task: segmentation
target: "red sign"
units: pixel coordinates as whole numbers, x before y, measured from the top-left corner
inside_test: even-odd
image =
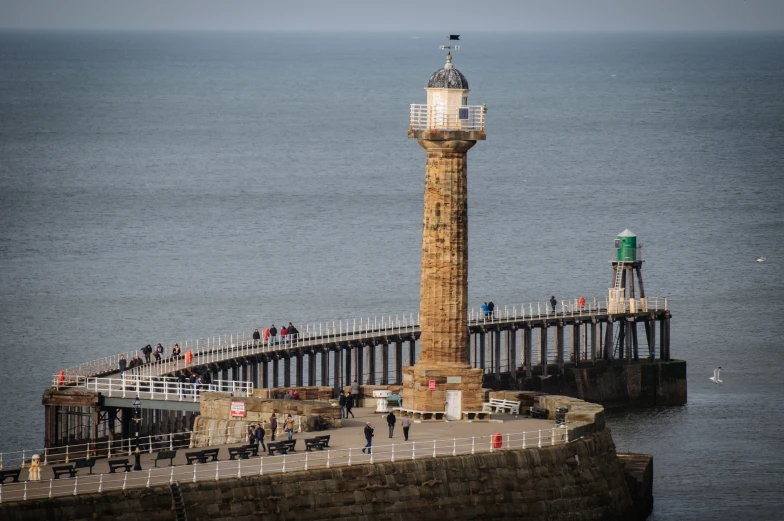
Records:
[[[231,402],[231,414],[230,412],[231,417],[245,417],[246,415],[245,402]]]
[[[434,380],[430,380],[429,383],[429,390],[432,391],[436,390],[436,381]]]

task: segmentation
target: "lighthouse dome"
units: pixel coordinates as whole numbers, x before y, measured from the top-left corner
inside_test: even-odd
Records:
[[[427,88],[435,88],[458,89],[467,90],[469,89],[468,82],[464,75],[457,69],[454,68],[451,62],[452,58],[451,53],[447,55],[447,62],[444,68],[437,70],[430,78],[428,82]]]

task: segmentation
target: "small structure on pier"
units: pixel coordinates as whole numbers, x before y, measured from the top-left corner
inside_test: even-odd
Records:
[[[464,75],[452,65],[451,44],[441,48],[448,50],[446,65],[432,75],[427,85],[427,105],[411,105],[409,137],[417,140],[426,152],[420,300],[420,359],[415,365],[403,368],[403,408],[426,418],[446,415],[446,419],[461,419],[464,412],[482,411],[483,394],[482,387],[483,370],[471,367],[467,362],[466,351],[469,341],[467,322],[468,310],[467,179],[467,152],[477,141],[487,139],[484,127],[484,106],[468,106],[468,83]],[[459,38],[452,34],[450,41]]]
[[[647,311],[641,268],[643,263],[641,250],[642,246],[637,243],[637,236],[627,228],[616,237],[614,247],[615,254],[611,262],[613,269],[612,287],[609,289],[608,308],[609,313],[623,313],[627,311],[625,308],[627,301],[630,307],[629,312]],[[637,283],[637,292],[635,292],[635,278]]]

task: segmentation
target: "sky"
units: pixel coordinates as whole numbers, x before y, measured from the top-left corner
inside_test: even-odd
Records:
[[[784,0],[435,0],[0,0],[0,28],[8,29],[179,30],[323,30],[346,31],[444,30],[457,33],[468,30],[577,31],[614,30],[784,30]]]

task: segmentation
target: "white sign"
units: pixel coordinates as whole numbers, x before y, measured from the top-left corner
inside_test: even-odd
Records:
[[[245,402],[236,402],[232,401],[231,404],[231,411],[230,415],[233,417],[245,417],[246,413]]]

